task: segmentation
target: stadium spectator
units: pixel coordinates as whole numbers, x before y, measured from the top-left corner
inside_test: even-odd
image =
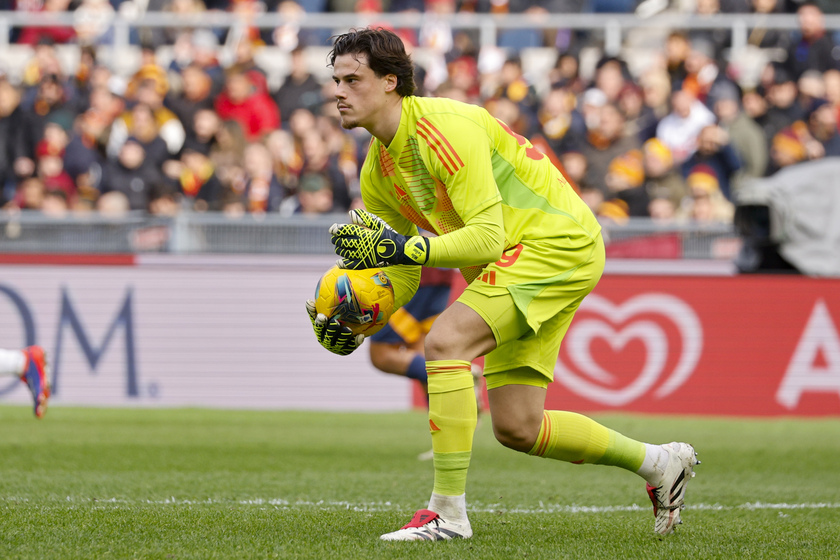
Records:
[[[106,162],[98,188],[101,193],[116,191],[126,195],[131,210],[147,210],[150,199],[150,194],[153,188],[164,181],[161,171],[153,165],[151,161],[146,159],[146,155],[141,143],[130,136],[121,146],[116,159],[110,159]]]
[[[301,174],[317,174],[324,177],[332,190],[335,211],[345,211],[349,209],[352,203],[352,197],[344,174],[341,169],[339,161],[340,154],[330,152],[330,148],[324,139],[320,131],[316,130],[307,131],[301,139],[301,146],[303,157],[303,168]]]
[[[117,220],[125,217],[131,210],[128,197],[123,193],[119,191],[110,191],[99,197],[96,204],[96,208],[100,215],[104,217]]]
[[[650,109],[657,123],[670,112],[671,83],[668,74],[664,69],[654,67],[645,71],[639,78],[639,84],[642,90],[645,107]]]
[[[838,126],[835,109],[831,104],[824,100],[816,103],[808,118],[809,131],[812,138],[821,145],[821,151],[824,157],[835,157],[840,156],[840,135],[838,135]]]
[[[205,108],[198,111],[194,114],[191,129],[191,134],[185,139],[184,149],[189,148],[209,155],[211,151],[222,126],[222,121],[212,108]]]
[[[621,201],[628,217],[648,217],[650,199],[644,184],[645,175],[644,173],[643,154],[641,150],[632,150],[617,157],[611,161],[607,171],[606,184],[609,194],[609,200]]]
[[[311,73],[307,64],[305,48],[299,46],[290,53],[290,71],[283,83],[274,95],[274,99],[282,116],[289,117],[296,109],[303,108],[313,111],[322,104],[321,90],[322,86]]]
[[[557,154],[562,154],[579,148],[586,133],[586,126],[583,117],[576,108],[576,98],[570,89],[563,87],[550,90],[543,98],[538,115],[540,126],[540,132],[546,139],[551,149]]]
[[[710,125],[703,128],[700,132],[697,139],[697,149],[691,157],[683,163],[683,171],[687,178],[691,170],[702,164],[712,169],[718,182],[718,187],[721,192],[728,200],[732,200],[731,179],[741,167],[741,163],[735,150],[731,145],[728,133],[718,125]]]
[[[478,68],[477,60],[473,56],[462,55],[449,62],[447,68],[449,80],[439,85],[434,96],[460,99],[475,104],[481,104],[480,74]]]
[[[164,106],[164,100],[169,87],[168,81],[162,68],[154,64],[146,64],[134,75],[126,90],[126,98],[135,103],[147,105],[151,110],[158,128],[158,134],[166,144],[167,152],[171,155],[177,155],[183,145],[186,135],[184,128],[177,116],[170,110]],[[120,117],[115,120],[112,126],[107,147],[108,157],[114,157],[130,134],[130,130],[132,115],[131,111],[125,111]]]
[[[627,84],[626,69],[626,65],[622,60],[612,57],[608,57],[600,60],[596,66],[594,81],[594,87],[603,92],[608,103],[617,103],[621,92]]]
[[[708,99],[709,92],[715,85],[723,83],[732,83],[722,73],[714,57],[714,49],[710,42],[705,39],[700,38],[692,40],[689,55],[686,61],[686,69],[688,73],[683,81],[681,88],[691,92],[695,98],[703,102],[711,109],[711,104]]]
[[[584,92],[586,86],[585,82],[580,75],[580,63],[578,58],[573,52],[565,51],[561,51],[553,69],[549,73],[549,81],[552,88],[563,87],[567,87],[573,94],[578,95]]]
[[[710,46],[708,53],[714,62],[723,62],[723,52],[731,45],[731,31],[727,28],[705,28],[701,29],[694,29],[688,33],[693,46],[696,41],[702,41]],[[696,0],[695,13],[699,20],[721,14],[721,4],[720,0]]]
[[[59,191],[63,193],[65,202],[69,205],[73,205],[75,202],[77,188],[75,183],[69,174],[64,170],[63,159],[63,149],[57,153],[44,152],[44,153],[39,152],[37,163],[37,175],[44,186],[45,194],[54,191]]]
[[[727,132],[732,146],[736,152],[742,164],[732,185],[734,191],[738,186],[744,179],[763,177],[765,173],[769,157],[762,128],[741,109],[741,98],[737,87],[728,83],[723,83],[715,86],[710,93],[710,99],[720,127]]]
[[[107,124],[97,113],[95,109],[90,109],[77,118],[64,154],[64,167],[75,183],[81,205],[85,208],[92,208],[99,194],[94,185],[96,178],[101,172],[104,161],[104,136]]]
[[[185,65],[194,64],[202,68],[207,75],[211,78],[213,85],[212,91],[214,96],[224,87],[225,76],[224,71],[218,59],[219,51],[219,43],[218,39],[214,33],[207,29],[195,29],[190,35],[190,44],[192,48],[189,57],[189,62]]]
[[[292,193],[296,190],[298,179],[303,167],[303,154],[298,150],[293,136],[289,131],[283,130],[276,130],[269,135],[266,139],[266,145],[271,155],[275,174],[280,182]]]
[[[344,180],[350,199],[349,208],[362,207],[359,187],[359,179],[360,161],[364,159],[365,155],[355,135],[349,134],[341,127],[339,118],[332,116],[318,116],[317,121],[318,129],[321,134],[331,158],[336,162],[338,168],[344,176]],[[369,142],[368,140],[365,144],[365,149]]]
[[[51,119],[72,120],[75,116],[68,105],[64,82],[60,76],[55,74],[49,74],[42,78],[28,107],[28,122],[23,125],[30,128],[31,134],[30,140],[36,143],[43,137],[46,126]]]
[[[785,30],[779,29],[770,29],[763,26],[759,26],[749,30],[748,40],[748,44],[763,49],[777,49],[787,53],[791,39],[790,33]],[[773,14],[782,12],[782,1],[778,0],[751,0],[751,11],[757,14]]]
[[[206,6],[202,0],[168,0],[163,6],[163,11],[171,14],[175,16],[194,16],[202,14],[206,10]],[[166,44],[173,44],[177,42],[179,37],[183,35],[187,36],[194,30],[190,28],[176,27],[168,27],[163,29],[162,37]],[[149,44],[156,44],[160,43],[158,33],[156,32]]]
[[[165,99],[165,104],[177,117],[184,128],[186,137],[194,139],[196,135],[195,126],[195,115],[202,110],[214,110],[214,95],[212,78],[201,66],[195,63],[191,63],[181,71],[181,88],[179,92],[169,91]]]
[[[255,73],[239,66],[233,66],[226,71],[225,88],[215,101],[215,109],[222,120],[234,120],[240,125],[248,142],[258,141],[264,136],[280,126],[280,113],[275,103],[263,88],[253,81]]]
[[[21,31],[17,41],[18,43],[28,45],[35,45],[42,41],[62,44],[71,42],[75,39],[76,34],[72,26],[54,25],[30,27],[24,27]],[[40,11],[41,17],[46,19],[50,17],[50,13],[63,12],[67,12],[72,0],[44,0],[43,4]]]
[[[505,97],[495,97],[485,101],[483,105],[491,115],[503,122],[515,133],[525,136],[531,135],[535,128],[534,122],[527,112],[518,104]]]
[[[300,177],[297,190],[295,194],[284,199],[280,206],[281,215],[288,216],[297,214],[310,215],[316,215],[334,212],[334,203],[333,190],[328,178],[321,174],[304,172]]]
[[[831,35],[826,31],[824,15],[821,8],[813,1],[803,1],[797,9],[797,13],[799,21],[799,30],[795,34],[788,52],[787,67],[794,79],[798,79],[806,70],[816,70],[823,72],[838,68],[838,60],[840,56]]]
[[[734,206],[725,197],[719,187],[718,179],[713,169],[701,164],[692,169],[686,181],[691,195],[678,213],[683,217],[699,223],[731,223],[734,215]]]
[[[113,43],[114,35],[114,29],[112,23],[115,13],[113,5],[107,0],[82,0],[74,12],[74,29],[80,45],[88,46]]]
[[[688,36],[682,32],[671,32],[666,39],[665,46],[666,69],[670,78],[672,90],[680,89],[688,74],[686,67],[686,62],[691,50],[691,45]]]
[[[210,146],[210,157],[216,171],[217,176],[225,187],[240,195],[244,189],[245,182],[244,159],[244,151],[246,144],[242,130],[239,124],[234,121],[223,121],[220,125]]]
[[[164,164],[171,156],[166,143],[160,135],[158,125],[151,107],[143,103],[138,103],[130,110],[130,118],[127,119],[129,136],[134,138],[143,147],[146,159],[157,168],[162,168]]]
[[[642,143],[655,136],[659,119],[653,109],[645,104],[643,92],[639,86],[632,82],[628,81],[619,93],[618,100],[618,105],[625,117],[625,136],[635,136],[641,144]]]
[[[643,161],[645,176],[645,188],[651,201],[657,200],[669,202],[671,209],[671,215],[681,204],[683,199],[688,193],[683,176],[675,167],[673,158],[669,148],[656,138],[652,138],[643,144]],[[659,215],[663,215],[664,202],[656,202],[660,209]],[[653,211],[648,210],[653,216]]]
[[[257,214],[278,211],[281,203],[287,194],[284,186],[280,184],[274,173],[273,164],[269,150],[261,143],[251,143],[244,149],[244,168],[246,175],[244,186],[242,190],[240,203],[246,212]]]
[[[28,177],[20,182],[16,190],[14,197],[11,202],[7,204],[7,208],[17,208],[23,210],[41,210],[46,190],[42,181],[36,177]]]
[[[506,99],[518,105],[523,118],[527,120],[529,129],[535,121],[538,105],[538,99],[535,87],[525,78],[521,59],[517,56],[510,56],[503,64],[499,75],[500,81],[494,97]],[[513,126],[512,122],[508,122],[511,126]]]
[[[770,140],[780,131],[805,118],[805,110],[797,103],[798,91],[796,82],[791,74],[782,65],[772,65],[772,82],[767,93],[768,109],[762,120],[762,124],[766,139]]]
[[[770,152],[771,162],[768,168],[768,175],[772,175],[781,169],[785,167],[799,163],[806,160],[808,156],[805,140],[805,136],[807,133],[807,127],[803,122],[797,121],[790,126],[785,128],[776,134],[772,139]]]
[[[672,111],[659,122],[656,131],[656,137],[668,147],[672,154],[676,164],[680,165],[694,154],[697,146],[697,137],[703,128],[715,122],[714,114],[689,91],[680,89],[674,92],[671,97]]]
[[[221,210],[225,199],[224,187],[216,175],[214,167],[209,157],[200,151],[190,148],[186,148],[182,151],[177,181],[178,187],[186,206],[192,210],[200,212]]]
[[[632,150],[641,148],[637,138],[624,136],[625,119],[619,108],[612,104],[604,104],[599,111],[597,121],[597,126],[588,128],[586,139],[581,147],[581,151],[586,160],[586,172],[579,186],[600,190],[605,196],[608,192],[606,178],[610,163],[617,157],[623,155]]]
[[[5,75],[0,75],[0,205],[13,198],[18,178],[30,175],[34,172],[34,152],[30,153],[30,147],[36,143],[31,137],[32,131],[28,125],[28,119],[20,105],[21,95],[20,90],[12,85]]]

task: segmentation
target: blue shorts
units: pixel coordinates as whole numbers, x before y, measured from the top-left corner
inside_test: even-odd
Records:
[[[413,345],[424,335],[428,333],[435,319],[448,305],[451,288],[447,285],[427,285],[419,288],[412,299],[404,306],[396,311],[390,319],[388,324],[370,337],[371,342],[381,343]]]

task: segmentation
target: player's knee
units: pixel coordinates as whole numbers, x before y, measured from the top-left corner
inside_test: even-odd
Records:
[[[535,444],[539,431],[538,427],[536,430],[529,423],[503,418],[497,419],[493,417],[493,428],[495,437],[502,445],[515,450],[523,452],[527,452],[531,450]]]
[[[458,354],[457,337],[447,336],[443,329],[440,330],[432,329],[425,339],[425,357],[429,361],[454,358]]]
[[[389,362],[386,352],[378,345],[371,343],[370,348],[370,357],[372,365],[376,368],[380,370],[384,371]]]

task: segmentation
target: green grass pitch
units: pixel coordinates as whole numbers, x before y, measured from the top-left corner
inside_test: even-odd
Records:
[[[426,505],[432,483],[432,465],[415,458],[430,446],[425,413],[369,414],[234,411],[52,408],[43,421],[36,421],[27,408],[4,406],[0,408],[0,559],[207,559],[290,558],[313,559],[422,558],[458,559],[559,558],[827,559],[840,558],[840,421],[830,420],[753,420],[595,415],[603,423],[637,439],[661,442],[683,439],[696,445],[702,463],[688,488],[684,522],[676,534],[661,540],[652,534],[653,518],[641,478],[618,469],[591,465],[577,466],[518,454],[495,443],[488,417],[479,425],[467,491],[475,537],[465,542],[380,543],[378,536],[407,522],[414,510]]]

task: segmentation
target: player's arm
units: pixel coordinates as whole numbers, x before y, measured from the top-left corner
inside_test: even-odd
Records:
[[[493,169],[491,140],[486,125],[467,118],[450,115],[424,117],[418,125],[418,135],[430,142],[426,163],[432,174],[446,185],[446,197],[464,224],[461,228],[432,239],[416,235],[410,237],[382,226],[374,217],[361,212],[351,213],[353,224],[333,226],[331,230],[337,253],[344,258],[349,267],[368,267],[374,263],[436,266],[441,267],[464,267],[486,264],[500,259],[505,244],[504,225],[500,194],[496,185]]]

